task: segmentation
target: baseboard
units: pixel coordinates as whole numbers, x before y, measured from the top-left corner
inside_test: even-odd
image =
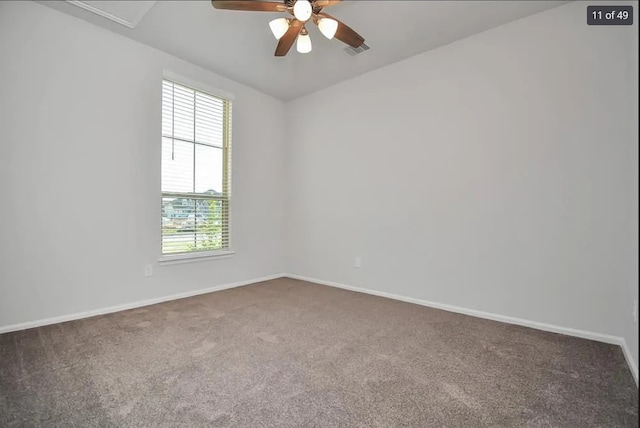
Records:
[[[64,322],[117,312],[162,303],[167,301],[176,300],[209,293],[243,286],[279,278],[287,275],[281,274],[274,275],[243,281],[197,290],[181,293],[140,301],[98,309],[77,313],[38,320],[5,326],[0,326],[0,334],[15,331],[23,330]]]
[[[132,309],[209,293],[243,286],[284,277],[301,280],[314,283],[392,299],[448,311],[511,324],[523,326],[540,330],[593,340],[617,345],[621,347],[624,355],[635,381],[638,387],[638,368],[631,355],[630,350],[624,338],[620,337],[559,326],[481,311],[388,293],[299,275],[291,274],[278,274],[274,275],[197,290],[114,306],[88,311],[0,327],[0,334],[86,318]]]
[[[286,277],[347,290],[378,296],[448,311],[472,316],[536,329],[576,337],[612,344],[620,346],[626,359],[637,386],[638,384],[638,371],[625,340],[621,337],[565,327],[512,317],[451,305],[434,302],[421,299],[412,298],[400,295],[347,285],[294,274],[286,274]]]
[[[638,386],[638,368],[633,358],[630,350],[625,339],[623,337],[620,345],[628,365],[631,371],[637,386]]]

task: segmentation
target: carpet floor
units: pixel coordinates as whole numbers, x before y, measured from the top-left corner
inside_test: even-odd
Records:
[[[200,426],[269,427],[518,427],[638,427],[638,391],[619,347],[453,313],[290,279],[281,279],[122,312],[0,335],[0,427],[196,427]]]

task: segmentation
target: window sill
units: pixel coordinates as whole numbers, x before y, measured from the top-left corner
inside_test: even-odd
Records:
[[[188,263],[209,261],[214,260],[229,258],[233,256],[236,252],[229,250],[222,250],[218,251],[211,251],[192,253],[169,255],[164,255],[160,257],[158,261],[159,265],[168,265]]]

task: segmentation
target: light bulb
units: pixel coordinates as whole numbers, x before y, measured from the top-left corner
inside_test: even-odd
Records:
[[[295,18],[302,22],[306,22],[311,16],[312,12],[312,8],[310,3],[306,0],[297,0],[295,4],[293,9]]]
[[[269,23],[270,28],[275,38],[278,40],[283,37],[289,28],[289,21],[285,18],[279,18],[271,21]]]
[[[338,24],[336,20],[328,18],[321,18],[318,22],[318,27],[321,32],[326,38],[331,40],[335,35],[337,30]]]
[[[302,32],[298,35],[297,40],[297,45],[296,45],[298,53],[309,53],[312,49],[312,45],[310,37],[307,32]]]

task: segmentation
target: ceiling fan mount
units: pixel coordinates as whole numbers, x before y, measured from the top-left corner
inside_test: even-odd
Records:
[[[323,8],[338,4],[342,0],[289,0],[273,1],[251,0],[211,0],[214,8],[224,10],[273,12],[289,13],[293,17],[285,18],[278,18],[271,21],[269,25],[278,42],[275,52],[275,56],[285,56],[296,41],[298,53],[306,53],[311,51],[311,41],[306,26],[308,22],[315,23],[323,35],[329,39],[335,38],[355,48],[359,47],[364,43],[365,39],[348,26],[337,19],[323,12]]]

